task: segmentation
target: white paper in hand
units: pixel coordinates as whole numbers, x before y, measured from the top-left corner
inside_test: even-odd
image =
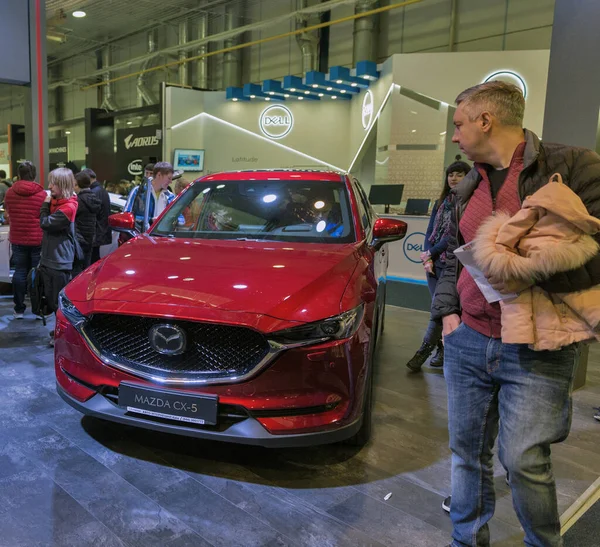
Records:
[[[474,260],[473,251],[474,244],[472,242],[456,249],[454,252],[457,258],[467,270],[472,277],[486,299],[488,303],[492,303],[517,297],[517,294],[504,294],[497,291],[492,287],[483,273],[479,268]]]

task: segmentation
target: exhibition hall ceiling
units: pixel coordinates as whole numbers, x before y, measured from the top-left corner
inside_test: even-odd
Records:
[[[107,44],[117,47],[119,40],[143,31],[171,24],[176,31],[180,22],[189,21],[192,37],[194,32],[193,25],[203,14],[207,15],[209,24],[218,28],[222,24],[224,5],[238,5],[247,8],[253,4],[260,3],[262,0],[46,0],[48,40],[47,49],[49,64],[82,54],[93,54],[95,50]],[[75,18],[72,13],[83,10],[85,17]],[[251,22],[244,21],[235,26]]]

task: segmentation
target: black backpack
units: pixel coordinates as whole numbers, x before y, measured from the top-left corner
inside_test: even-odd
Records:
[[[27,277],[27,288],[30,299],[32,312],[35,315],[42,317],[43,325],[46,326],[46,316],[51,315],[52,311],[50,310],[46,296],[44,292],[43,274],[39,267],[39,266],[30,270]]]

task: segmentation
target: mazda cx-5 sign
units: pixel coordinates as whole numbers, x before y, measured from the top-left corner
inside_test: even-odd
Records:
[[[294,122],[292,112],[286,107],[282,105],[273,105],[266,108],[261,114],[259,120],[259,126],[262,133],[266,136],[273,139],[280,139],[288,135],[292,129]]]

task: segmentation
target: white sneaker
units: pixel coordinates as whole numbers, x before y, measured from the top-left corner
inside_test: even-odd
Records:
[[[24,319],[24,313],[21,313],[13,312],[13,319],[17,320],[21,320]]]

